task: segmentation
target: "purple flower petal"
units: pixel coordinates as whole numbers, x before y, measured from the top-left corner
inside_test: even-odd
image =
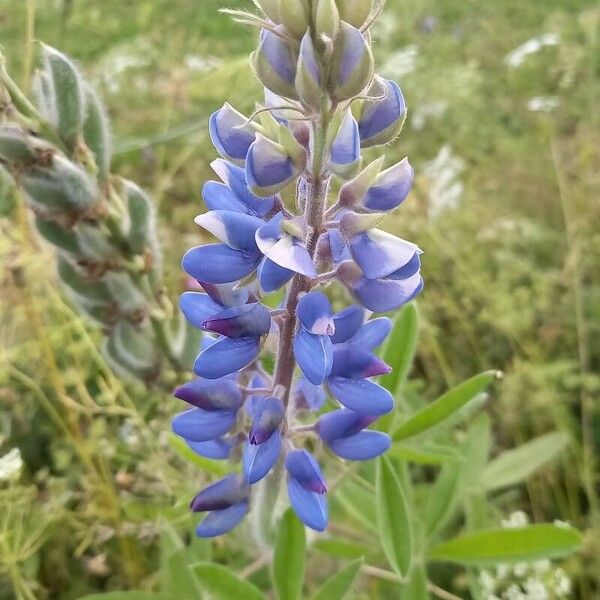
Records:
[[[319,465],[311,453],[305,450],[293,450],[287,453],[285,465],[287,470],[291,477],[297,481],[304,488],[309,491],[321,494],[327,493],[327,486]]]
[[[389,365],[366,349],[354,343],[347,342],[334,345],[333,352],[333,366],[331,372],[331,377],[340,377],[358,379],[386,374],[391,372]]]
[[[294,275],[294,271],[282,267],[265,257],[258,269],[257,273],[261,290],[265,293],[269,293],[278,290],[290,280]]]
[[[388,335],[392,327],[392,320],[386,317],[380,317],[366,322],[349,341],[357,344],[371,351],[381,345]]]
[[[278,460],[281,449],[282,436],[279,430],[275,430],[270,437],[260,444],[256,445],[248,443],[244,446],[242,461],[244,475],[249,484],[254,484],[266,476]]]
[[[186,273],[198,280],[216,284],[229,283],[239,280],[249,275],[256,270],[261,259],[261,255],[235,250],[226,245],[227,244],[208,244],[190,249],[184,256],[182,260],[182,266]]]
[[[413,259],[415,253],[421,253],[420,249],[414,244],[378,229],[371,229],[355,236],[349,241],[351,254],[368,279],[381,279],[403,267]]]
[[[215,439],[202,442],[195,442],[186,440],[187,445],[197,454],[203,457],[215,460],[224,460],[229,458],[235,443],[230,439],[220,437]]]
[[[248,512],[249,508],[248,501],[244,501],[223,510],[210,512],[202,522],[196,527],[196,533],[199,537],[206,538],[219,536],[230,531],[237,526]]]
[[[190,507],[193,512],[203,512],[217,510],[223,510],[248,498],[249,494],[249,488],[245,481],[238,475],[232,474],[210,485],[198,493],[192,501]]]
[[[322,384],[328,376],[331,371],[333,362],[333,345],[329,336],[319,335],[312,334],[301,325],[293,340],[293,349],[296,360],[302,371],[308,380],[315,385]]]
[[[247,398],[245,405],[245,411],[252,420],[256,418],[262,401],[264,397],[263,395],[252,395]],[[248,387],[252,389],[263,389],[268,387],[267,381],[261,376],[255,373],[250,380]]]
[[[284,220],[284,216],[282,212],[278,212],[256,231],[255,240],[258,247],[261,252],[266,255],[270,250],[282,237],[284,235],[281,226]]]
[[[250,147],[246,159],[246,179],[249,189],[260,196],[269,196],[282,189],[299,175],[300,170],[289,155],[285,151],[284,147],[260,134],[256,134],[256,139]]]
[[[378,417],[370,415],[366,415],[345,409],[341,409],[326,413],[320,417],[316,425],[316,428],[320,438],[325,442],[329,444],[333,441],[342,438],[353,436],[373,423]]]
[[[202,328],[203,323],[213,315],[221,311],[223,307],[212,300],[207,294],[198,292],[184,292],[180,298],[180,307],[187,320],[194,326],[198,328]]]
[[[391,442],[389,436],[384,433],[376,431],[362,431],[353,436],[336,439],[329,444],[330,449],[338,456],[347,460],[360,461],[372,459],[384,453],[389,449]]]
[[[255,135],[255,130],[252,125],[247,122],[247,118],[232,107],[226,102],[223,107],[211,115],[209,122],[209,131],[212,142],[220,153],[229,158],[235,160],[244,160],[251,144],[253,143]]]
[[[325,294],[319,291],[313,291],[304,295],[299,301],[297,307],[297,315],[301,323],[310,333],[318,335],[326,335],[330,336],[334,334],[335,330],[331,305],[329,300]]]
[[[411,190],[414,178],[414,171],[407,158],[402,161],[380,173],[375,180],[374,184],[369,188],[362,202],[365,208],[375,211],[388,211],[393,209],[400,205],[405,199]]]
[[[187,440],[195,442],[202,442],[214,439],[223,435],[229,431],[235,423],[236,415],[236,411],[222,410],[224,411],[205,411],[199,408],[195,408],[179,414],[175,416],[172,422],[172,428],[175,433]]]
[[[289,501],[292,507],[299,519],[307,526],[317,531],[325,531],[328,521],[328,515],[327,498],[325,494],[320,494],[306,490],[295,478],[289,478],[287,484]]]
[[[260,338],[252,336],[233,339],[225,338],[221,338],[209,348],[203,351],[197,358],[194,365],[194,371],[196,375],[209,379],[217,379],[238,371],[252,362],[258,355],[260,351]]]
[[[393,397],[386,389],[367,379],[350,379],[339,377],[331,377],[328,381],[328,386],[332,396],[347,408],[356,412],[367,415],[376,416],[387,414],[393,410],[394,404]]]
[[[348,340],[357,333],[363,324],[365,317],[365,310],[361,306],[353,305],[334,315],[335,332],[331,340],[336,344],[347,341]]]
[[[345,115],[340,127],[331,147],[331,168],[337,174],[343,177],[351,176],[353,168],[358,166],[361,158],[360,149],[360,141],[358,125],[349,109]]]
[[[284,407],[283,403],[279,398],[271,397],[264,397],[256,403],[254,411],[255,413],[249,435],[249,442],[253,445],[258,445],[264,443],[279,427],[284,417]]]
[[[195,379],[175,389],[173,395],[177,398],[206,411],[225,410],[238,410],[241,406],[243,402],[243,397],[241,392],[237,383],[231,380],[215,380]]]
[[[329,250],[332,262],[336,265],[344,261],[351,259],[351,254],[344,238],[338,229],[328,231],[324,235],[328,237],[326,238],[329,245]]]
[[[277,35],[264,29],[261,33],[260,44],[254,55],[254,65],[258,75],[264,85],[272,91],[281,96],[295,98],[296,94],[294,84],[296,73],[297,57],[286,42]]]
[[[225,243],[231,248],[254,254],[259,252],[256,243],[255,238],[256,230],[264,225],[264,221],[260,218],[242,213],[224,210],[217,210],[202,214],[195,218],[195,223],[199,225],[211,233],[221,241]]]
[[[280,266],[308,277],[316,277],[316,271],[311,257],[306,247],[290,235],[285,235],[275,244],[270,248],[266,254],[268,258]]]
[[[237,284],[215,284],[199,281],[202,287],[215,303],[219,304],[223,307],[239,306],[246,303],[249,297],[249,293],[248,288],[242,287],[237,287]]]
[[[299,408],[307,408],[312,411],[317,411],[321,409],[324,404],[326,399],[326,395],[322,385],[316,385],[311,383],[305,376],[301,376],[298,380],[294,392],[294,401]]]
[[[269,332],[271,324],[271,318],[270,311],[260,303],[252,303],[239,306],[234,306],[221,311],[207,319],[203,324],[203,329],[220,334],[230,338],[236,338],[265,335]]]
[[[359,301],[368,309],[377,312],[385,312],[397,309],[400,306],[409,302],[423,290],[423,281],[418,272],[413,276],[405,280],[384,279],[372,280],[364,278],[360,278],[353,283],[351,290]]]
[[[365,101],[359,121],[359,128],[362,148],[384,143],[392,140],[395,135],[391,134],[386,136],[384,141],[378,138],[389,130],[399,130],[406,116],[406,104],[400,88],[395,82],[387,80],[381,80],[378,87],[383,89],[386,94],[384,98],[380,100]]]
[[[245,213],[263,217],[273,210],[275,199],[274,197],[260,198],[251,193],[248,187],[246,180],[245,169],[231,163],[222,159],[217,159],[210,164],[212,168],[232,191],[237,199],[246,207]],[[218,208],[227,209],[227,206],[219,207],[212,207],[207,205],[211,209]]]

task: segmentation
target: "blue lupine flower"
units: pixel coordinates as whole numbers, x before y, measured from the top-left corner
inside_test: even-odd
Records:
[[[358,122],[361,141],[361,146],[365,148],[390,142],[398,135],[406,117],[407,109],[403,95],[398,85],[393,81],[377,78],[371,92],[374,95],[378,94],[383,95],[382,99],[366,100],[363,105],[361,115]]]
[[[368,427],[393,409],[393,396],[373,379],[391,370],[374,352],[390,333],[391,321],[385,317],[368,319],[367,311],[387,312],[413,299],[423,288],[419,247],[377,228],[387,213],[400,205],[410,192],[415,174],[407,158],[383,171],[384,156],[362,167],[361,148],[389,143],[400,133],[407,109],[399,86],[374,75],[369,34],[361,31],[373,5],[365,0],[355,10],[346,3],[329,4],[324,13],[294,12],[295,5],[268,0],[254,0],[269,19],[251,63],[265,87],[264,109],[255,123],[226,103],[209,118],[210,137],[222,157],[211,164],[221,181],[207,181],[201,190],[208,211],[195,220],[219,241],[191,249],[183,258],[183,269],[200,283],[204,292],[184,292],[179,305],[187,320],[205,333],[194,367],[196,378],[177,388],[173,394],[191,407],[173,418],[173,429],[198,455],[217,460],[241,458],[242,475],[231,475],[201,491],[192,502],[192,511],[208,513],[197,529],[198,536],[211,537],[232,530],[248,512],[252,485],[277,485],[281,465],[285,465],[289,502],[300,519],[309,527],[323,532],[328,522],[327,486],[317,459],[299,444],[306,436],[320,439],[331,452],[344,460],[368,460],[385,452],[392,442],[387,434]],[[357,303],[334,314],[329,297],[317,287],[334,279],[342,284]],[[261,303],[261,297],[285,286],[287,295],[274,312]],[[267,371],[260,353],[262,349],[279,355],[272,374]],[[290,209],[286,191],[297,181],[296,214]],[[311,412],[326,410],[328,398],[342,407],[322,414],[310,425]],[[342,179],[337,198],[329,198],[331,175]],[[271,510],[255,502],[256,510]]]
[[[296,513],[305,524],[318,531],[323,531],[327,527],[328,517],[328,511],[326,494],[327,488],[319,467],[312,455],[305,450],[295,450],[288,453],[286,459],[286,468],[288,472],[288,496],[291,504]]]

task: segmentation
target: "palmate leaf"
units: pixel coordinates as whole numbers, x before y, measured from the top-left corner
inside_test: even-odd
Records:
[[[409,418],[393,432],[392,439],[398,441],[413,437],[431,430],[455,416],[475,399],[489,384],[494,378],[498,377],[498,372],[491,370],[477,375],[469,379],[442,395],[436,400]]]
[[[555,458],[566,446],[568,442],[567,436],[560,432],[554,432],[539,437],[514,449],[502,453],[488,464],[483,471],[481,482],[484,488],[489,491],[500,489],[519,483],[525,480],[535,471]]]
[[[265,600],[265,597],[259,589],[251,583],[236,576],[234,572],[225,566],[213,563],[199,563],[192,566],[192,570],[197,578],[200,585],[203,590],[207,591],[210,596],[211,600],[230,600],[234,598],[239,598],[245,600]],[[174,600],[172,596],[168,600]]]
[[[413,546],[412,521],[407,496],[403,488],[401,481],[389,459],[384,456],[379,458],[377,462],[376,485],[377,523],[382,547],[390,565],[394,571],[403,577],[407,574],[410,568],[413,555]]]
[[[302,590],[305,566],[305,549],[306,543],[304,527],[292,510],[288,509],[281,518],[275,545],[273,564],[273,582],[279,600],[299,600],[302,596]]]
[[[492,566],[499,563],[507,563],[531,561],[563,557],[576,551],[581,543],[581,534],[572,527],[561,527],[549,524],[539,524],[515,529],[496,529],[467,534],[440,544],[431,549],[429,553],[429,560],[456,563],[469,566]]]

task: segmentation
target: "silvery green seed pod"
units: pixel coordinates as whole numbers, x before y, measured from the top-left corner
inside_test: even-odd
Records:
[[[111,138],[109,121],[104,107],[95,92],[86,82],[84,85],[85,99],[85,117],[83,125],[83,138],[86,144],[94,155],[96,165],[98,169],[98,177],[100,181],[104,181],[108,178],[110,171],[111,151]]]
[[[156,351],[150,326],[136,327],[126,320],[119,320],[116,325],[105,346],[105,351],[112,367],[118,372],[129,374],[148,382],[154,380],[160,372],[160,359]]]
[[[75,149],[82,136],[85,111],[85,101],[82,78],[72,61],[63,54],[50,46],[42,45],[42,52],[45,71],[52,82],[52,89],[54,93],[54,100],[53,105],[56,111],[56,128],[59,135],[71,153]]]
[[[84,170],[59,154],[53,156],[51,165],[47,167],[36,166],[26,170],[22,175],[20,180],[28,200],[35,210],[44,215],[52,217],[61,216],[75,220],[83,216],[93,208],[99,201],[99,194],[96,184]]]
[[[373,5],[373,0],[336,0],[337,5],[342,19],[357,28],[363,27],[372,11]]]
[[[56,97],[51,76],[47,71],[37,71],[33,78],[32,87],[37,107],[40,113],[48,123],[56,124],[57,119],[56,104]]]
[[[330,94],[334,100],[341,101],[350,99],[360,94],[371,81],[374,69],[374,59],[369,45],[361,32],[343,20],[340,24],[340,30],[334,44],[334,50],[331,62],[329,85]]]
[[[108,240],[105,232],[98,227],[94,225],[84,223],[77,226],[76,233],[80,255],[86,261],[112,266],[120,264],[121,256],[118,250]]]
[[[317,0],[313,4],[313,18],[315,31],[317,36],[327,38],[333,41],[337,36],[340,24],[340,16],[336,4],[334,0]]]
[[[310,21],[310,9],[307,0],[279,0],[279,11],[278,11],[280,22],[283,24],[287,31],[297,38],[301,38],[309,27]]]
[[[35,222],[36,228],[39,233],[48,243],[65,252],[72,255],[77,255],[80,250],[79,245],[75,231],[71,228],[65,228],[54,222],[45,220],[36,215]]]
[[[123,183],[123,188],[128,215],[128,220],[126,236],[131,251],[136,254],[143,254],[151,245],[151,239],[154,235],[154,215],[152,203],[146,194],[137,185],[130,181],[125,180]]]
[[[86,278],[84,274],[74,265],[66,259],[59,256],[57,269],[61,283],[68,288],[74,294],[78,296],[79,304],[84,301],[90,306],[103,307],[108,307],[111,303],[111,298],[106,286],[102,281],[92,281]]]
[[[139,289],[128,274],[124,272],[109,271],[102,277],[110,296],[118,308],[120,315],[125,316],[133,321],[141,320],[147,314],[146,305],[146,301]]]
[[[20,128],[10,125],[5,125],[0,128],[0,159],[13,166],[15,163],[26,164],[31,162],[35,159],[36,154],[33,146],[28,138]]]

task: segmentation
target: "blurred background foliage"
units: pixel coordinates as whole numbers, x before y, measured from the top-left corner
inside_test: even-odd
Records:
[[[423,247],[426,289],[420,300],[421,331],[410,387],[429,400],[473,373],[496,367],[506,374],[487,405],[494,433],[493,455],[548,431],[564,431],[570,442],[560,458],[502,501],[503,513],[522,508],[536,521],[559,519],[589,531],[582,553],[566,565],[579,598],[599,597],[600,511],[597,457],[600,444],[600,276],[600,7],[591,0],[503,0],[495,3],[470,0],[393,0],[374,31],[376,57],[383,75],[399,80],[409,107],[409,119],[399,142],[386,150],[390,162],[408,154],[418,176],[413,193],[389,227]],[[192,529],[186,501],[204,478],[218,474],[209,460],[199,468],[178,458],[167,433],[176,405],[165,390],[147,390],[114,377],[97,350],[99,335],[82,322],[60,295],[48,250],[33,234],[13,190],[0,183],[0,457],[18,447],[23,464],[19,476],[0,471],[0,596],[72,599],[95,590],[112,589],[143,581],[150,587],[159,561],[158,540],[166,522],[182,531]],[[107,103],[116,138],[113,170],[134,180],[151,193],[158,210],[166,276],[173,296],[186,285],[178,266],[181,255],[200,235],[191,220],[201,210],[200,185],[210,177],[214,151],[207,137],[206,117],[226,100],[242,111],[251,111],[260,91],[246,59],[256,36],[217,12],[218,7],[249,8],[250,1],[191,0],[36,0],[34,36],[74,57]],[[0,0],[0,39],[12,74],[26,76],[32,61],[27,42],[27,1]],[[238,567],[250,560],[235,548],[235,533],[230,540],[191,546],[198,560],[212,557]],[[360,597],[388,597],[384,583]],[[322,566],[317,557],[310,572],[318,579]]]

